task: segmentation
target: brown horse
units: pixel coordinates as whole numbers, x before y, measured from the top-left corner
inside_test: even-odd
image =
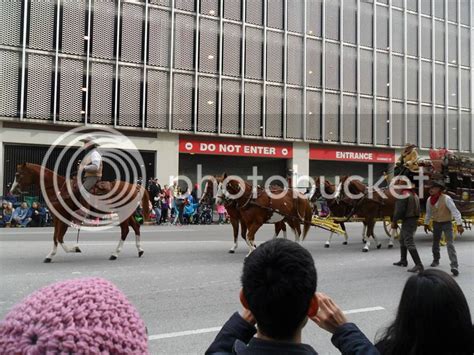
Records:
[[[228,213],[229,217],[233,230],[234,246],[228,251],[233,255],[238,247],[238,242],[239,226],[241,233],[241,238],[246,241],[247,228],[240,214],[236,201],[234,200],[225,199],[223,203]],[[203,194],[199,202],[205,202],[210,203],[214,197],[216,190],[214,190],[214,183],[210,180],[206,182]],[[282,222],[275,223],[275,230],[274,239],[278,237],[279,234],[282,230],[285,240],[287,237],[286,228],[286,224],[282,221]],[[219,178],[215,177],[215,183],[217,184],[218,179]]]
[[[43,261],[48,264],[56,254],[59,243],[66,253],[80,253],[81,251],[78,246],[70,247],[64,243],[64,236],[69,226],[64,220],[70,221],[71,225],[75,223],[68,209],[74,211],[79,210],[80,206],[75,203],[72,198],[65,198],[63,201],[59,201],[59,195],[67,196],[67,192],[66,179],[50,170],[35,164],[25,163],[17,166],[17,170],[11,192],[25,190],[32,185],[38,188],[41,186],[41,172],[42,168],[44,179],[43,183],[44,191],[47,196],[48,207],[53,215],[54,230],[53,241],[54,243],[53,248]],[[149,197],[147,191],[141,186],[120,181],[116,181],[109,183],[98,183],[118,191],[116,195],[124,194],[131,197],[131,200],[140,197],[145,219],[147,219],[150,211],[149,204]],[[135,221],[133,214],[129,216],[120,216],[121,239],[116,249],[109,258],[111,260],[116,260],[121,250],[129,232],[129,225],[134,230],[136,237],[136,244],[139,258],[145,253],[141,246],[140,237],[140,225]],[[59,186],[59,192],[55,187],[53,181],[57,181],[57,186]],[[124,205],[128,201],[123,201]]]
[[[258,188],[256,195],[251,184],[233,179],[228,179],[225,173],[218,181],[217,197],[216,202],[222,205],[227,198],[236,202],[242,219],[247,228],[246,241],[249,247],[249,255],[255,248],[255,235],[262,225],[266,223],[274,223],[286,221],[295,234],[295,240],[299,243],[301,235],[304,241],[310,228],[312,217],[312,209],[307,199],[301,194],[291,189],[285,191],[281,188],[268,191],[262,188]],[[301,223],[305,225],[301,234]],[[278,198],[271,197],[274,193]]]

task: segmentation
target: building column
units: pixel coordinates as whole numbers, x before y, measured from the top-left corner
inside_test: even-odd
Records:
[[[302,191],[303,191],[309,186],[308,179],[302,179],[302,177],[309,177],[309,144],[305,143],[295,142],[293,145],[293,158],[287,161],[287,166],[288,170],[292,169],[292,179],[293,187],[295,187]]]
[[[0,173],[0,195],[5,195],[7,191],[4,191],[4,176],[5,168],[4,155],[3,136],[3,124],[0,120],[0,168],[1,166]]]
[[[155,176],[159,181],[162,186],[172,184],[172,180],[179,175],[179,134],[158,133],[157,139],[154,145],[156,152]]]

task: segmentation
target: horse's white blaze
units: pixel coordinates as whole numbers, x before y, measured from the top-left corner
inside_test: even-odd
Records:
[[[285,217],[280,214],[275,212],[273,212],[269,219],[268,218],[267,223],[277,223],[283,220],[284,218]]]
[[[17,179],[16,181],[16,176],[15,179],[10,189],[10,193],[12,193],[12,194],[16,191],[18,184]]]

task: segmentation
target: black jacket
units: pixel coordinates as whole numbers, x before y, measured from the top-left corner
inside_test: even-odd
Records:
[[[411,218],[419,218],[420,214],[420,201],[418,196],[414,192],[410,191],[405,193],[406,198],[397,199],[395,205],[395,209],[393,219],[395,221],[405,220]]]
[[[248,323],[236,312],[225,324],[209,348],[205,353],[209,355],[228,355],[232,354],[245,355],[276,355],[280,354],[311,355],[317,355],[317,353],[310,345],[268,341],[263,340],[253,337],[256,333],[256,328]],[[379,355],[380,353],[358,328],[353,324],[349,323],[340,327],[332,337],[333,344],[340,350],[342,354],[351,355]]]

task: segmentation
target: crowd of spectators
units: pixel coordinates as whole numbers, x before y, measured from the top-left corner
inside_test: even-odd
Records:
[[[9,201],[3,201],[0,210],[0,227],[42,227],[46,225],[47,221],[47,210],[38,202],[33,202],[30,207],[26,202],[20,203],[18,207],[14,208],[13,202]]]

